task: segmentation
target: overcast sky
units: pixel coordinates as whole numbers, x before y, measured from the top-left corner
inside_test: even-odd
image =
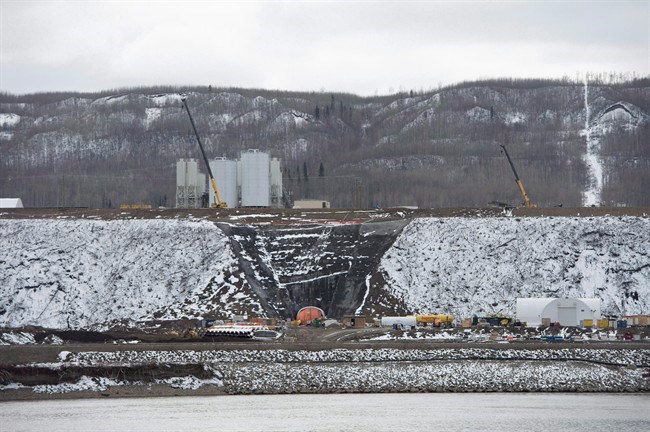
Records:
[[[205,85],[292,90],[341,91],[364,95],[383,94],[399,90],[428,89],[465,80],[500,77],[575,77],[577,72],[633,72],[644,77],[650,74],[650,1],[511,1],[329,2],[103,1],[0,1],[0,90],[15,93],[46,91],[92,91],[144,85]]]

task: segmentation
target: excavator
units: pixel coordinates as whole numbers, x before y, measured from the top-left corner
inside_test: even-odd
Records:
[[[513,163],[504,145],[499,145],[504,151],[513,172],[515,177],[516,183],[523,197],[526,208],[534,208],[538,206],[531,202],[518,175]]]
[[[198,133],[192,116],[188,105],[186,99],[186,95],[181,95],[181,100],[187,112],[194,132],[201,151],[202,156],[206,165],[207,169],[209,175],[212,188],[214,192],[216,198],[215,203],[211,206],[214,208],[228,208],[227,203],[221,200],[215,180],[207,158]]]

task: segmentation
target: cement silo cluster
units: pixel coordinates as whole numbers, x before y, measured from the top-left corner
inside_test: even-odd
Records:
[[[251,149],[241,153],[239,160],[231,160],[224,158],[217,158],[209,161],[219,192],[221,200],[227,203],[227,207],[265,207],[278,208],[282,206],[282,178],[280,160],[276,158],[271,158],[269,154],[255,149]],[[183,170],[187,170],[186,166],[181,166],[182,162],[189,163],[182,159],[177,164],[177,207],[193,208],[200,207],[202,201],[188,201],[180,192],[186,193],[186,185],[190,180],[185,181]],[[208,192],[210,206],[215,203],[214,192],[206,187],[206,179],[204,175],[199,173],[203,178],[203,193]],[[198,166],[196,160],[190,159],[193,163],[191,170]]]

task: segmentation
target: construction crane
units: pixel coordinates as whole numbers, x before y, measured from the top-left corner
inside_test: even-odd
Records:
[[[523,197],[526,208],[533,208],[538,206],[531,202],[518,175],[513,163],[504,145],[499,145],[504,151],[513,172],[515,177],[516,183]]]
[[[216,200],[212,207],[217,208],[227,208],[227,203],[222,201],[219,194],[214,177],[207,158],[192,116],[188,105],[186,99],[186,95],[181,95],[181,100],[187,112],[200,149],[203,158],[209,175],[211,184],[216,198]]]

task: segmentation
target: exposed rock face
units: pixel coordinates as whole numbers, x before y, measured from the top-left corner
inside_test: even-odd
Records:
[[[406,223],[405,221],[367,223],[324,226],[255,228],[219,225],[232,239],[233,249],[238,257],[240,266],[244,270],[255,293],[264,300],[265,309],[284,317],[292,317],[302,306],[311,305],[321,307],[328,316],[340,317],[354,312],[363,301],[367,288],[365,279],[375,273],[384,251],[389,248]]]

